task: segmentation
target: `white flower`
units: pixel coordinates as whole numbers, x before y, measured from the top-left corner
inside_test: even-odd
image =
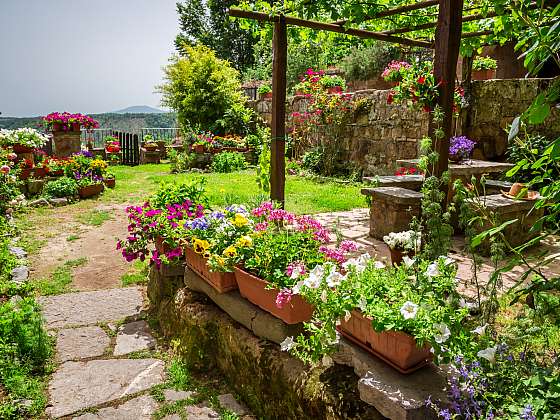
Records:
[[[487,324],[483,324],[485,325],[480,326],[470,331],[473,333],[475,333],[479,335],[484,335],[486,331],[486,329],[488,325]]]
[[[405,250],[412,250],[419,249],[419,240],[420,242],[419,234],[411,230],[407,231],[399,232],[392,232],[387,235],[383,237],[383,241],[392,249]]]
[[[491,363],[495,363],[495,355],[497,348],[497,346],[493,346],[495,347],[490,347],[483,350],[480,350],[477,354],[477,356],[483,358],[487,360]]]
[[[327,355],[324,355],[322,359],[322,362],[323,366],[327,367],[327,368],[333,365],[333,361],[331,357]]]
[[[327,283],[328,286],[332,288],[337,286],[341,284],[341,282],[345,280],[347,278],[334,269],[327,277],[326,279]]]
[[[418,305],[412,302],[408,301],[403,304],[403,305],[400,310],[400,311],[402,315],[405,319],[411,319],[415,317],[418,310]]]
[[[429,265],[425,273],[426,276],[431,277],[435,277],[440,275],[439,269],[437,263],[438,262],[434,262]]]
[[[308,278],[304,281],[304,285],[309,288],[313,289],[317,289],[320,285],[323,277],[324,275],[324,266],[320,265],[319,265],[312,270],[311,271]]]
[[[349,311],[345,311],[345,315],[344,318],[345,322],[348,322],[349,321],[351,317],[351,313]]]
[[[440,256],[439,259],[443,261],[444,265],[447,266],[451,265],[455,263],[455,260],[447,256]]]
[[[304,284],[304,282],[303,280],[299,280],[292,288],[292,293],[295,294],[299,294],[301,290],[301,288]]]
[[[412,267],[416,261],[415,258],[411,258],[406,255],[404,256],[403,257],[403,263],[408,267]]]
[[[371,257],[369,253],[363,253],[365,254],[361,254],[358,258],[358,262],[361,264],[367,264],[367,261],[368,263],[370,259],[371,261]]]
[[[378,269],[382,269],[386,267],[384,263],[380,261],[375,261],[374,268]]]
[[[451,333],[447,325],[443,323],[438,323],[433,325],[436,330],[436,334],[434,336],[435,341],[440,344],[443,343],[448,340],[451,334]]]
[[[325,290],[327,289],[323,290],[320,297],[322,302],[327,302],[327,290]]]
[[[358,262],[357,261],[355,258],[351,258],[342,264],[342,267],[347,270],[351,268],[356,266]]]
[[[296,344],[294,341],[292,336],[288,336],[285,340],[280,343],[281,349],[283,351],[288,351],[292,349]]]

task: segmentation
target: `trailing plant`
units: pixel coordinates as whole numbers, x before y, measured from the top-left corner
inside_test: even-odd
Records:
[[[243,154],[238,152],[222,152],[214,156],[211,166],[212,171],[222,173],[228,173],[240,170],[247,169],[247,163]]]
[[[19,128],[14,130],[0,130],[0,146],[8,147],[9,146],[20,145],[35,149],[43,146],[48,140],[47,136],[32,128]]]

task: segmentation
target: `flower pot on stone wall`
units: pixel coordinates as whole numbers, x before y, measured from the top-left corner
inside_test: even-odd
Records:
[[[494,79],[496,70],[494,69],[486,69],[482,70],[473,70],[471,76],[472,80],[487,80]]]
[[[342,319],[340,324],[337,328],[340,333],[348,339],[361,347],[368,352],[376,356],[403,374],[411,373],[430,363],[432,356],[429,345],[419,348],[414,338],[408,334],[398,331],[391,331],[377,332],[373,329],[370,318],[364,317],[362,313],[358,311],[352,311],[349,321]]]
[[[78,188],[78,193],[80,197],[82,199],[90,197],[99,194],[103,191],[104,187],[102,183],[96,183],[98,184],[94,184],[83,187]]]
[[[52,124],[51,131],[54,132],[58,132],[63,131],[63,125],[60,123],[56,122]]]
[[[76,122],[71,124],[71,131],[75,132],[79,132],[81,131],[81,127],[80,123]]]
[[[229,292],[238,288],[236,278],[233,272],[214,272],[210,271],[206,258],[196,252],[190,247],[185,247],[184,251],[186,260],[186,265],[208,283],[216,290],[220,293]]]
[[[14,144],[12,147],[14,153],[18,154],[19,156],[20,154],[33,153],[34,149],[31,147],[19,144]]]
[[[290,302],[285,304],[282,308],[278,308],[276,304],[276,298],[279,290],[275,288],[270,289],[268,288],[269,283],[239,268],[235,268],[235,275],[241,295],[248,300],[288,324],[295,324],[309,321],[313,315],[314,308],[299,295],[293,295]]]
[[[46,168],[40,167],[36,167],[31,170],[31,175],[35,178],[39,179],[43,178],[47,175],[47,171]]]
[[[19,174],[19,178],[22,180],[24,180],[28,179],[31,175],[32,169],[28,168],[24,168],[26,169],[22,169]]]
[[[272,92],[267,92],[269,93],[261,94],[261,99],[266,100],[271,100],[272,98]]]

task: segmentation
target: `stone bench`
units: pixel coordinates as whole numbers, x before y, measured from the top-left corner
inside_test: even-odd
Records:
[[[380,239],[391,232],[398,232],[408,230],[411,221],[414,216],[419,217],[421,213],[421,207],[422,193],[399,187],[377,187],[375,188],[362,188],[361,193],[371,197],[370,224],[370,236]]]
[[[422,185],[424,179],[423,175],[402,175],[400,176],[385,176],[367,177],[363,177],[363,182],[366,183],[371,184],[376,187],[399,187],[408,189],[416,191],[419,191]]]
[[[538,236],[540,231],[531,231],[537,220],[542,217],[544,213],[544,209],[533,209],[535,201],[516,200],[508,198],[501,194],[495,194],[482,197],[485,207],[493,212],[497,215],[499,224],[512,220],[517,219],[517,222],[508,225],[502,232],[511,246],[516,247]],[[490,243],[486,239],[480,246],[479,252],[488,255],[490,250]],[[479,233],[491,227],[487,225],[479,228]]]

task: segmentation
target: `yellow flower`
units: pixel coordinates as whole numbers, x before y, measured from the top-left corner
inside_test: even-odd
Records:
[[[244,215],[240,213],[236,213],[234,217],[233,224],[237,227],[242,227],[248,224],[249,222],[247,218]]]
[[[235,246],[231,245],[224,250],[223,254],[227,257],[233,257],[237,255],[237,252]]]
[[[193,248],[196,253],[201,254],[205,254],[210,246],[210,244],[208,241],[199,239],[194,237],[193,242]]]
[[[223,257],[215,255],[215,259],[217,263],[220,267],[225,267],[225,259]]]
[[[237,246],[242,247],[247,247],[252,245],[252,239],[250,236],[246,235],[239,238],[239,240],[237,242]]]

